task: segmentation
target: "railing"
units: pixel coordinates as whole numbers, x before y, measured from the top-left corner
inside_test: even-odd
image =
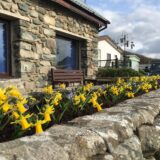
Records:
[[[103,67],[110,68],[118,68],[129,67],[127,68],[131,67],[131,63],[130,60],[127,60],[125,65],[124,66],[124,61],[122,60],[115,59],[112,59],[108,60],[98,60],[98,66],[99,68]]]
[[[123,61],[121,60],[115,59],[111,59],[109,60],[99,60],[98,63],[98,67],[102,67],[113,68],[118,68],[123,65]]]

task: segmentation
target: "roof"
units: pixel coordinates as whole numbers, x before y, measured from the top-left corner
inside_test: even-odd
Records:
[[[104,21],[108,21],[110,23],[109,21],[97,12],[90,7],[85,3],[79,0],[69,0],[83,8],[84,9],[90,12],[96,16],[104,20]]]
[[[129,55],[130,54],[138,56],[140,59],[140,64],[151,64],[152,61],[160,61],[160,59],[156,59],[148,57],[147,57],[143,55],[131,52],[126,51],[126,54]]]
[[[98,13],[86,4],[83,2],[79,0],[50,0],[72,11],[77,14],[78,14],[86,19],[87,19],[97,24],[98,24],[99,30],[100,31],[108,27],[106,26],[111,23],[105,18]]]
[[[103,35],[105,36],[99,36],[98,41],[100,41],[104,40],[109,43],[109,44],[119,52],[122,54],[123,54],[123,50],[119,47],[113,39],[107,35]]]

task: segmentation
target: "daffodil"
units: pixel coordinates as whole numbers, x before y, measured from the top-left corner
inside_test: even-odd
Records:
[[[8,104],[8,102],[7,102],[3,104],[2,107],[3,112],[5,113],[9,111],[10,108],[11,110],[11,106],[12,105]]]
[[[7,97],[5,94],[5,90],[4,90],[0,88],[0,102],[3,101],[4,101],[8,98]]]
[[[20,115],[15,111],[13,111],[12,114],[15,119],[21,118],[20,117]]]
[[[103,104],[96,103],[94,107],[96,107],[98,112],[100,112],[102,109],[101,105]]]
[[[22,130],[25,130],[31,127],[32,125],[29,123],[28,123],[27,119],[31,117],[32,115],[29,114],[25,116],[21,115],[19,121],[20,126],[21,124]]]
[[[83,101],[81,102],[85,102],[86,98],[84,94],[80,94],[80,99]]]
[[[20,125],[22,126],[22,130],[24,130],[28,129],[31,125],[32,124],[29,124],[26,118],[22,118],[20,121]]]
[[[44,120],[47,122],[51,121],[51,119],[50,115],[54,113],[54,108],[51,106],[47,105],[46,108],[45,112],[44,113]]]
[[[43,130],[42,125],[47,122],[44,120],[39,120],[34,124],[35,126],[36,134],[39,134],[43,132]]]
[[[11,88],[13,89],[9,90],[8,94],[10,95],[8,96],[19,98],[17,99],[22,99],[22,94],[15,88]]]
[[[18,103],[17,101],[17,107],[20,112],[21,114],[22,112],[22,114],[26,112],[27,110],[25,107],[23,102],[19,101]]]
[[[56,99],[58,99],[58,101],[62,100],[62,94],[58,92],[56,94]]]
[[[128,98],[134,98],[134,93],[132,92],[127,92],[126,94]]]
[[[84,87],[83,85],[83,89],[86,93],[86,91],[89,92],[93,86],[93,83],[90,83],[86,84]]]
[[[117,87],[118,86],[112,86],[110,89],[111,93],[117,96],[119,95],[119,91]]]
[[[81,101],[80,98],[81,97],[76,95],[73,97],[73,101],[74,105],[79,105]]]
[[[66,84],[62,83],[61,85],[60,83],[60,88],[63,89],[67,88],[66,87]]]
[[[52,94],[53,93],[53,89],[51,85],[49,86],[44,88],[43,91],[48,94]]]

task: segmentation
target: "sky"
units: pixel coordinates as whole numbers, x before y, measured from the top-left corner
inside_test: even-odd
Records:
[[[154,58],[160,58],[160,0],[86,0],[88,5],[102,15],[111,22],[107,29],[101,32],[100,35],[109,35],[114,41],[118,42],[122,35],[124,33],[128,35],[128,40],[134,42],[135,46],[133,50],[127,49],[130,50],[130,51],[145,55],[146,56]]]

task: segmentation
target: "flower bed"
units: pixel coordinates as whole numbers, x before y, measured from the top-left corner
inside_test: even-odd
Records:
[[[110,107],[121,101],[122,101],[128,98],[132,98],[141,94],[146,93],[152,90],[160,88],[160,76],[153,76],[151,77],[135,77],[131,78],[126,82],[122,79],[118,79],[117,83],[112,85],[93,86],[91,83],[84,86],[73,89],[69,91],[65,89],[65,85],[61,83],[59,91],[53,90],[52,86],[45,87],[41,93],[36,94],[32,93],[27,97],[23,97],[21,93],[17,89],[13,87],[9,87],[4,89],[0,89],[0,142],[4,141],[14,139],[25,135],[38,134],[42,132],[47,128],[51,126],[56,123],[64,123],[78,116],[86,115],[87,114],[91,114],[95,112],[100,111],[104,108]]]

